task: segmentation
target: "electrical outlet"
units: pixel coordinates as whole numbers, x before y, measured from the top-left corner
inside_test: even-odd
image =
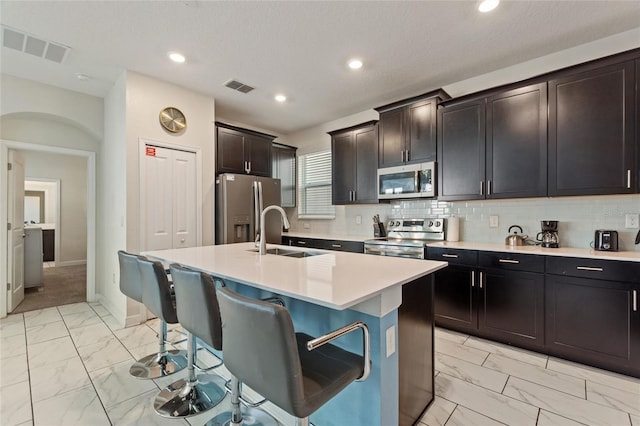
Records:
[[[640,222],[639,214],[626,214],[625,217],[625,228],[639,228],[640,224],[639,222]]]
[[[395,351],[395,326],[390,326],[386,331],[386,356],[387,358],[391,356]]]
[[[492,228],[498,228],[499,226],[499,216],[497,215],[490,215],[489,218],[489,227]]]
[[[355,219],[356,224],[359,225],[362,223],[362,217],[361,215],[357,215]]]

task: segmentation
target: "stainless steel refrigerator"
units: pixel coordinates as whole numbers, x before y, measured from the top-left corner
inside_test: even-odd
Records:
[[[216,244],[224,244],[255,241],[257,235],[260,231],[259,228],[260,214],[267,205],[281,205],[280,179],[234,174],[220,174],[216,180]],[[269,211],[265,219],[266,237],[267,243],[281,244],[282,220],[280,214],[276,211]]]

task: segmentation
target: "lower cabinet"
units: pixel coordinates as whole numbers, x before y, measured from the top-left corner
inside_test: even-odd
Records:
[[[333,240],[311,238],[295,237],[284,235],[282,237],[282,244],[292,246],[330,250],[358,253],[364,253],[364,243],[355,241]]]

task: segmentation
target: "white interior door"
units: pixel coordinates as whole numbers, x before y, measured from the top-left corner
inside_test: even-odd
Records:
[[[25,236],[24,229],[24,160],[20,153],[14,150],[9,150],[9,160],[10,168],[8,172],[8,211],[7,213],[8,221],[11,225],[8,235],[8,275],[10,282],[7,301],[7,311],[12,312],[24,298],[24,240]]]
[[[158,250],[183,247],[191,247],[196,245],[197,211],[196,189],[197,185],[196,164],[196,157],[195,153],[151,146],[147,145],[145,150],[144,167],[145,181],[141,190],[144,194],[145,214],[142,220],[146,230],[146,241],[145,250]]]

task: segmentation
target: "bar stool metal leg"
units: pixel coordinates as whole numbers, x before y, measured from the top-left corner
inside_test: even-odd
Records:
[[[208,410],[219,404],[224,398],[226,393],[224,389],[225,381],[217,375],[203,374],[195,375],[196,340],[192,333],[188,333],[188,377],[177,381],[173,383],[159,393],[154,400],[154,409],[160,416],[172,418],[183,418],[192,416]]]
[[[131,366],[129,371],[132,376],[142,379],[155,379],[169,375],[179,371],[187,367],[188,362],[185,351],[181,350],[173,350],[167,351],[165,342],[167,337],[167,323],[161,320],[160,329],[158,333],[159,343],[158,353],[149,355],[137,361]]]
[[[275,419],[263,410],[253,407],[241,405],[241,382],[234,376],[231,377],[231,400],[232,410],[221,413],[216,416],[204,425],[207,426],[240,426],[244,425],[259,426],[278,426],[279,424]]]

